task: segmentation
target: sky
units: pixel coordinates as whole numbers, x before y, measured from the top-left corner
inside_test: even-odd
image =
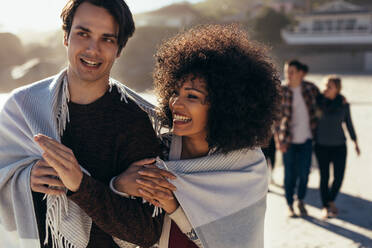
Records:
[[[20,34],[23,32],[40,32],[49,31],[57,29],[62,25],[59,16],[61,11],[67,0],[16,0],[14,1],[9,1],[5,4],[1,4],[0,13],[0,32],[11,32],[16,34]],[[186,0],[126,0],[126,2],[134,14],[156,9],[173,3],[182,2]],[[194,3],[202,1],[203,0],[187,0],[187,2]]]

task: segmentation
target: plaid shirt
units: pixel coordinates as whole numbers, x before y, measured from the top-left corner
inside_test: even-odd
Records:
[[[292,111],[293,93],[289,86],[282,86],[282,96],[281,117],[279,121],[276,126],[277,140],[280,145],[287,145],[291,143],[292,137],[290,126],[291,121],[292,117]],[[311,82],[303,81],[301,84],[302,91],[302,95],[304,98],[309,115],[311,129],[313,137],[315,137],[315,130],[317,125],[316,108],[316,99],[319,93],[319,89]]]

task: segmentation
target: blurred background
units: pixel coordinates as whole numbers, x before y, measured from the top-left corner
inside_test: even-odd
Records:
[[[273,56],[280,70],[284,61],[290,58],[297,58],[310,66],[310,73],[372,74],[372,0],[333,1],[329,0],[215,0],[171,1],[127,0],[128,4],[133,11],[137,30],[113,69],[113,76],[136,90],[142,91],[152,87],[151,74],[154,62],[153,55],[158,44],[164,39],[188,27],[202,23],[226,23],[237,22],[245,27],[253,39],[258,40],[270,47]],[[54,74],[66,66],[66,52],[62,42],[61,22],[59,16],[61,10],[66,2],[65,0],[17,0],[2,5],[0,12],[0,92],[6,92],[14,88]]]
[[[325,247],[340,248],[361,247],[372,247],[372,134],[370,130],[372,126],[372,0],[260,0],[191,0],[187,1],[165,0],[126,0],[134,15],[137,30],[123,51],[123,55],[117,60],[112,72],[112,76],[135,90],[142,92],[154,102],[156,98],[151,94],[152,84],[153,55],[161,41],[184,29],[197,24],[210,23],[240,23],[254,40],[258,40],[268,47],[279,71],[283,70],[284,61],[295,58],[308,65],[310,70],[306,80],[313,82],[324,90],[323,77],[328,74],[337,74],[341,76],[343,87],[342,92],[351,104],[351,111],[362,154],[357,158],[352,144],[348,142],[348,157],[346,174],[341,192],[336,202],[341,210],[340,217],[324,221],[320,219],[319,177],[315,160],[309,183],[309,192],[305,202],[309,205],[309,217],[292,220],[286,217],[286,205],[283,195],[283,168],[281,164],[281,154],[277,152],[278,164],[273,174],[274,183],[270,187],[266,224],[266,247],[300,248]],[[67,0],[18,0],[1,3],[0,14],[0,106],[5,101],[8,92],[15,88],[55,74],[67,65],[66,51],[62,43],[61,23],[59,15]]]

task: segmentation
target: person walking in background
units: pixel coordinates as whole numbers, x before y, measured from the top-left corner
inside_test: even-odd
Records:
[[[302,75],[300,76],[302,76],[302,80],[305,81],[305,78],[309,71],[309,68],[306,64],[302,63],[300,64],[302,64],[300,68],[300,71]]]
[[[354,141],[356,153],[360,155],[360,150],[358,145],[357,138],[353,125],[350,112],[350,107],[344,96],[341,95],[341,79],[336,76],[329,76],[325,78],[326,84],[326,88],[323,93],[318,98],[319,120],[315,140],[315,153],[318,161],[320,176],[320,190],[323,207],[322,213],[324,218],[337,216],[338,210],[334,202],[341,187],[345,172],[347,148],[345,143],[346,139],[343,130],[342,123],[345,123],[351,138]],[[333,178],[332,186],[329,188],[330,164],[333,164]]]
[[[274,183],[273,178],[273,171],[275,166],[275,162],[276,148],[274,136],[272,136],[267,146],[262,147],[262,151],[264,154],[268,165],[271,170],[269,174],[271,184],[272,183]]]
[[[318,88],[312,83],[303,81],[303,74],[301,71],[303,64],[296,60],[292,60],[285,63],[284,69],[286,85],[282,86],[282,92],[283,96],[282,101],[281,120],[277,123],[275,136],[277,147],[283,154],[285,195],[288,207],[290,217],[297,217],[293,207],[295,190],[297,181],[299,181],[297,193],[298,202],[297,206],[301,215],[308,215],[303,201],[306,194],[308,179],[311,164],[312,152],[312,138],[314,137],[316,126],[316,99],[319,93]]]

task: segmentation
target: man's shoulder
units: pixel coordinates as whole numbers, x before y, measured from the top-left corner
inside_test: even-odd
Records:
[[[44,89],[48,89],[51,83],[52,83],[56,76],[54,75],[55,76],[48,77],[30,84],[19,87],[15,89],[11,92],[11,97],[15,97],[15,98],[23,96],[26,94],[29,94],[35,91],[43,90]]]
[[[132,118],[135,117],[140,117],[146,115],[146,113],[133,98],[128,96],[129,95],[123,96],[121,91],[118,86],[119,85],[113,85],[111,91],[110,96],[114,99],[113,103],[115,104],[116,111],[119,116],[125,114],[123,115],[127,115],[130,114]]]
[[[312,82],[304,80],[303,83],[303,85],[307,88],[311,89],[315,89],[318,90],[318,87]]]
[[[120,100],[121,104],[125,104],[130,109],[140,113],[146,113],[145,109],[155,109],[155,106],[146,99],[140,94],[132,89],[128,87],[124,84],[114,79],[111,79],[113,83],[111,87],[112,87],[111,91],[113,91],[115,96],[113,97],[117,97]]]

